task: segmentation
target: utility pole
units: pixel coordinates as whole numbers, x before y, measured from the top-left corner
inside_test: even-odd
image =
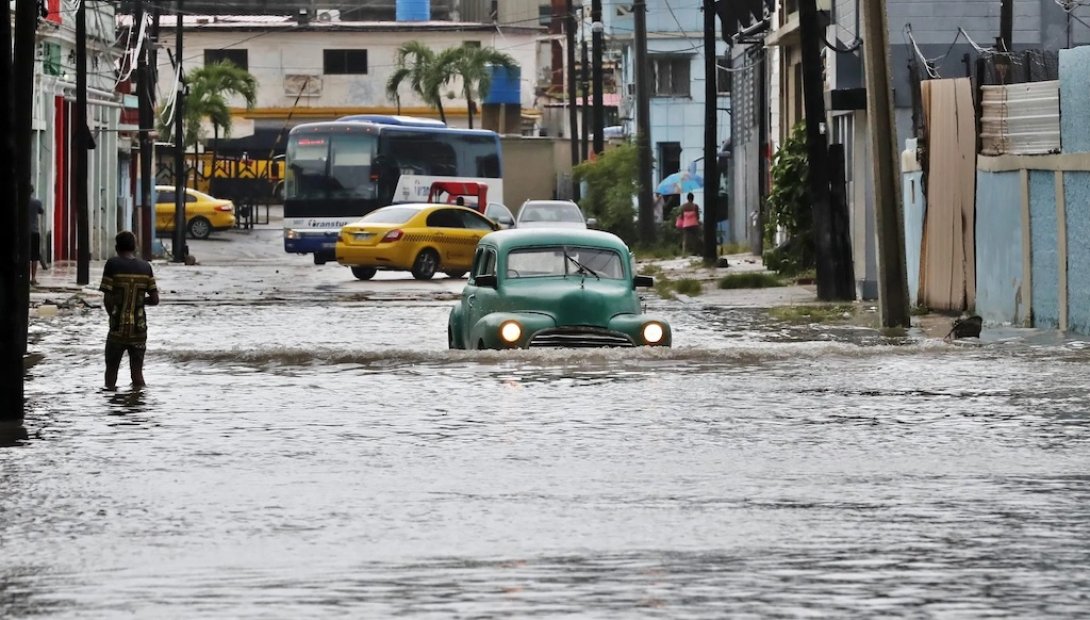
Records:
[[[581,42],[581,75],[582,109],[581,148],[581,161],[588,160],[589,150],[590,112],[589,90],[590,86],[588,70],[589,60],[587,42],[584,37]]]
[[[593,86],[593,151],[596,155],[600,155],[604,149],[604,119],[603,96],[603,35],[604,25],[602,21],[602,5],[601,0],[592,0],[591,19],[592,40]]]
[[[175,59],[179,76],[178,89],[175,95],[174,114],[175,195],[175,212],[173,242],[173,262],[184,262],[188,253],[185,242],[186,226],[186,218],[185,214],[186,198],[185,188],[186,183],[185,146],[184,125],[185,99],[188,91],[183,70],[183,0],[178,0],[176,20]]]
[[[705,94],[704,192],[704,229],[703,258],[706,265],[715,265],[718,255],[717,225],[719,220],[718,213],[719,176],[718,165],[718,92],[717,83],[718,71],[716,51],[716,13],[714,0],[704,0],[704,17]]]
[[[910,322],[904,247],[904,228],[900,189],[897,182],[900,177],[899,164],[894,146],[896,127],[894,123],[889,69],[888,26],[885,0],[872,0],[864,3],[863,22],[864,60],[871,149],[878,244],[878,273],[880,321],[883,327],[910,327]]]
[[[81,286],[89,284],[90,280],[89,270],[90,266],[88,186],[88,156],[87,89],[86,0],[78,0],[76,15],[76,104],[74,125],[75,161],[72,176],[74,183],[73,195],[77,211],[77,274],[76,283]]]
[[[24,417],[25,381],[24,357],[27,350],[27,331],[29,308],[29,240],[30,221],[27,206],[29,199],[31,122],[34,87],[33,69],[35,61],[37,6],[32,0],[19,0],[15,5],[14,30],[8,1],[0,10],[0,58],[5,69],[1,77],[3,108],[0,131],[5,160],[13,163],[2,167],[0,182],[5,189],[4,206],[0,210],[0,318],[0,382],[0,444],[27,437],[21,423]]]
[[[154,128],[152,74],[148,62],[150,31],[144,30],[145,14],[143,0],[136,0],[133,27],[146,32],[143,40],[138,42],[140,47],[137,53],[136,82],[137,90],[139,127],[138,140],[140,156],[140,164],[138,201],[139,225],[138,235],[142,255],[145,260],[151,260],[154,240],[153,216],[151,206],[151,196],[154,149],[152,135]]]
[[[999,45],[1000,51],[1007,52],[1012,51],[1013,25],[1013,0],[1002,0],[1000,11],[1000,32]]]
[[[656,233],[654,218],[652,163],[650,143],[650,87],[647,57],[647,43],[646,0],[636,0],[632,6],[635,30],[634,37],[634,54],[636,89],[637,154],[638,176],[638,221],[641,240],[649,245],[655,241]]]
[[[17,311],[19,354],[26,355],[29,314],[29,280],[28,276],[30,225],[31,216],[25,206],[30,201],[31,167],[31,147],[33,107],[35,87],[34,81],[35,53],[37,49],[36,33],[39,16],[35,3],[27,0],[16,3],[14,27],[13,68],[12,76],[14,108],[10,117],[15,124],[9,128],[14,140],[14,154],[10,159],[15,176],[11,185],[15,191],[15,201],[9,204],[21,206],[15,208],[16,226],[12,231],[17,233],[17,241],[10,246],[15,249],[20,270],[17,275],[19,285],[15,288],[21,301]]]
[[[565,33],[566,52],[565,57],[567,68],[567,88],[568,94],[567,98],[569,118],[569,136],[571,156],[571,163],[573,167],[580,163],[579,152],[579,136],[577,106],[577,86],[575,70],[575,37],[576,21],[574,11],[573,0],[566,0]],[[573,179],[573,190],[577,195],[578,189]]]
[[[831,203],[827,145],[825,129],[824,83],[820,51],[823,37],[815,0],[799,0],[798,7],[802,60],[803,93],[807,135],[809,180],[814,226],[814,235],[817,259],[817,286],[818,298],[824,301],[841,300],[854,300],[854,275],[851,268],[850,253],[845,257],[840,242],[840,237],[834,228],[833,207]]]

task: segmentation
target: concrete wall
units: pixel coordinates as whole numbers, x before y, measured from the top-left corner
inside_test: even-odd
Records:
[[[1084,334],[1090,334],[1090,241],[1090,172],[1069,172],[1064,174],[1066,216],[1065,220],[1067,265],[1066,279],[1067,303],[1067,320],[1069,329]]]
[[[1057,328],[1060,324],[1059,287],[1059,257],[1057,245],[1057,209],[1054,172],[1033,170],[1029,174],[1030,247],[1031,267],[1032,313],[1034,325],[1038,327]]]
[[[984,157],[979,158],[977,181],[977,311],[987,323],[1025,325],[1090,334],[1090,246],[1085,242],[1090,236],[1090,154]]]
[[[977,292],[975,311],[989,324],[1021,324],[1028,319],[1028,310],[1022,302],[1023,271],[1022,176],[1019,172],[977,172],[976,224]]]
[[[566,140],[558,138],[501,136],[504,164],[504,202],[513,213],[517,214],[518,209],[525,200],[534,199],[551,199],[557,196],[557,178],[570,178],[571,173],[570,150],[570,143]]]
[[[189,71],[203,66],[205,49],[247,49],[250,73],[256,78],[259,86],[255,108],[292,109],[296,117],[305,118],[307,112],[327,108],[335,110],[337,114],[358,111],[393,113],[397,104],[386,95],[385,84],[395,69],[394,60],[397,48],[406,41],[419,40],[437,51],[472,41],[497,48],[513,56],[522,68],[521,96],[524,107],[533,104],[533,81],[537,72],[535,33],[528,30],[506,28],[501,34],[494,29],[472,31],[428,30],[380,31],[348,30],[266,32],[256,38],[252,30],[187,30],[184,36],[185,53],[184,70]],[[364,75],[323,75],[323,51],[328,49],[366,49],[368,53],[368,73]],[[321,80],[321,90],[319,95],[298,97],[298,92],[285,89],[285,75],[312,75]],[[159,56],[159,94],[172,92],[175,76],[166,54],[161,52]],[[456,81],[443,91],[454,93],[454,99],[444,99],[444,104],[454,116],[464,116],[466,107],[460,83]],[[401,107],[431,110],[412,92],[406,80],[400,91]],[[167,31],[162,38],[162,47],[173,50],[174,31]],[[228,102],[235,107],[243,107],[243,101],[239,99]]]

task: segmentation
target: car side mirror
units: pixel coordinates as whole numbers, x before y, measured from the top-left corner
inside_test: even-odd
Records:
[[[497,284],[497,277],[493,274],[484,274],[476,276],[474,282],[477,286],[482,287],[496,288]]]
[[[636,275],[634,278],[634,287],[654,287],[654,279],[652,276],[640,275]]]

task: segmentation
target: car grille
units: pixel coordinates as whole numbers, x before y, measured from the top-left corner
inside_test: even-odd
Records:
[[[530,342],[528,347],[563,347],[586,348],[619,347],[634,347],[635,345],[629,337],[622,333],[595,328],[567,327],[563,328],[543,330],[535,334]]]

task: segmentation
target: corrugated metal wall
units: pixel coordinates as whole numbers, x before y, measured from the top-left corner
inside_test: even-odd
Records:
[[[1041,82],[982,87],[981,148],[984,155],[1014,154],[1023,155],[1056,153],[1060,151],[1060,81]]]

